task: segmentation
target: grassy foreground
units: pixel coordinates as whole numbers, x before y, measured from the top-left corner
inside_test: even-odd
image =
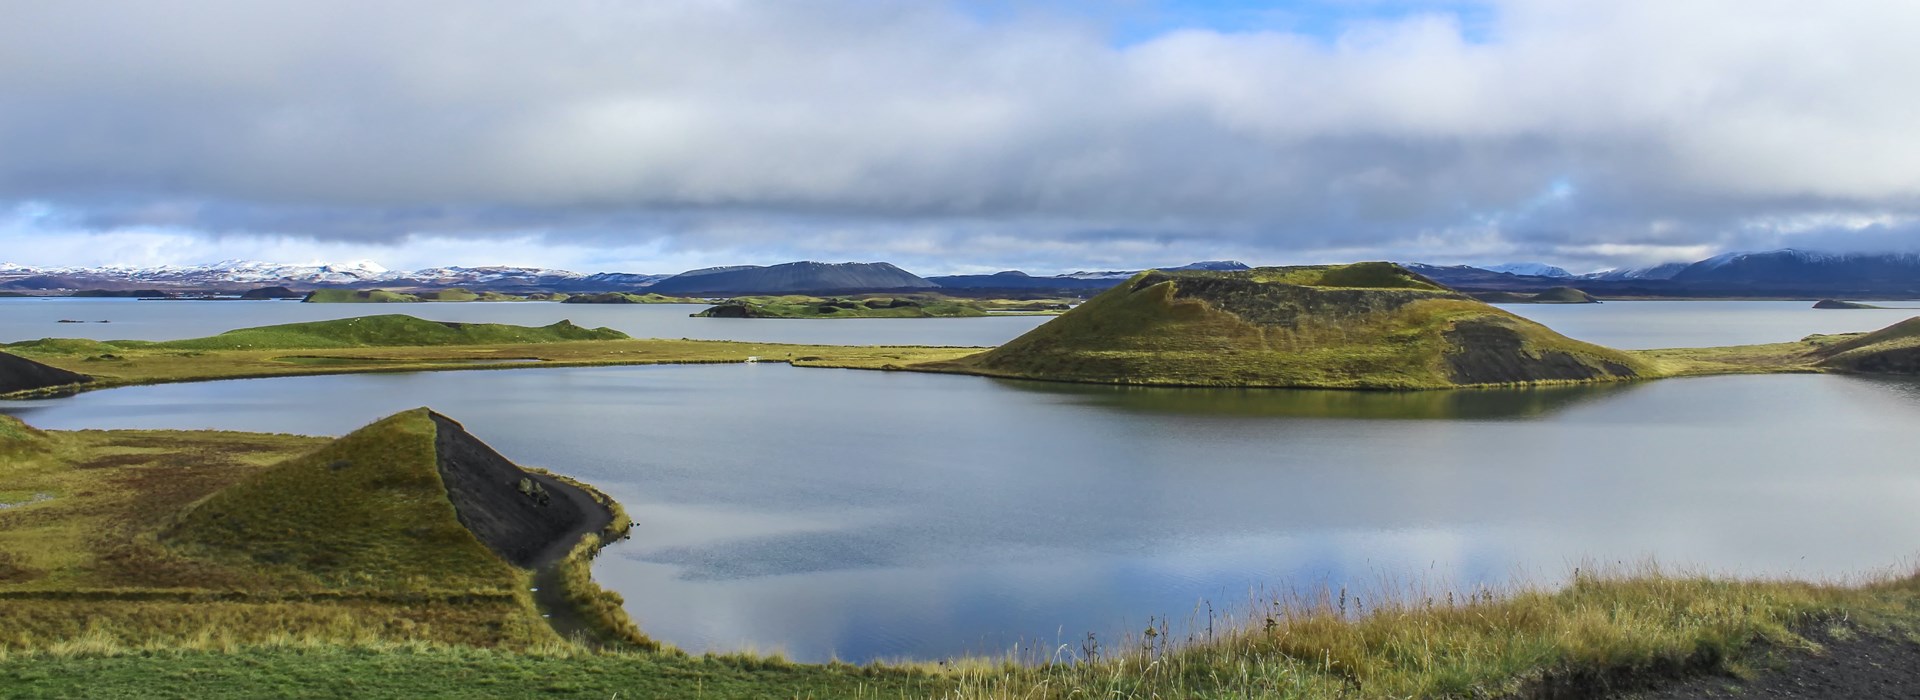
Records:
[[[1584,577],[1562,591],[1432,600],[1360,611],[1357,599],[1343,616],[1333,600],[1261,618],[1212,640],[1170,640],[1164,633],[1144,634],[1108,650],[1084,646],[1059,651],[1060,662],[1036,665],[984,659],[893,665],[798,664],[747,655],[691,656],[674,652],[599,652],[557,645],[516,651],[416,643],[316,644],[290,639],[271,644],[181,649],[130,646],[86,637],[48,648],[0,652],[0,695],[27,697],[521,697],[890,698],[1295,698],[1299,699],[1549,697],[1605,688],[1637,688],[1701,673],[1754,673],[1772,652],[1817,652],[1797,631],[1819,627],[1852,634],[1864,631],[1917,640],[1920,587],[1913,578],[1887,579],[1854,589],[1797,583],[1743,583],[1647,575],[1618,579]]]

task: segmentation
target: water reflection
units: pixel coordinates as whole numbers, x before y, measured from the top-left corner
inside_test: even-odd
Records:
[[[1640,382],[1623,382],[1584,386],[1562,386],[1513,389],[1509,388],[1438,391],[1362,391],[1186,388],[1093,385],[1019,380],[994,379],[996,383],[1013,390],[1064,398],[1076,404],[1113,410],[1177,415],[1285,418],[1331,418],[1421,420],[1487,420],[1537,418],[1584,403],[1620,396],[1645,385]]]

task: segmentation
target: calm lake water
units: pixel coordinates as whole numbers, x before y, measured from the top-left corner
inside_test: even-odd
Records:
[[[0,343],[51,337],[77,337],[97,339],[169,340],[208,336],[239,328],[380,314],[406,314],[437,321],[501,323],[540,326],[566,319],[587,327],[610,327],[640,338],[682,338],[778,343],[823,344],[979,346],[1002,344],[1051,318],[1043,316],[1001,316],[949,319],[838,319],[830,320],[690,318],[707,305],[610,305],[525,302],[386,304],[309,304],[285,301],[143,301],[128,299],[46,299],[0,298]],[[86,323],[64,323],[60,320],[90,321]]]
[[[399,312],[433,320],[543,325],[566,319],[591,327],[608,326],[638,337],[822,344],[991,346],[1001,344],[1046,321],[1049,317],[1013,316],[961,319],[881,319],[793,320],[689,318],[703,305],[573,305],[553,303],[307,304],[292,302],[238,302],[139,301],[130,299],[0,298],[0,343],[51,337],[163,340],[208,336],[236,328]],[[1920,308],[1840,311],[1810,309],[1812,302],[1651,301],[1576,305],[1511,305],[1503,307],[1578,339],[1628,349],[1749,344],[1794,341],[1809,334],[1875,330],[1919,314]],[[1914,302],[1883,302],[1889,306],[1920,306]],[[111,323],[59,323],[62,319]]]
[[[648,633],[690,650],[783,649],[800,660],[932,657],[1073,645],[1093,631],[1109,642],[1161,615],[1185,622],[1205,601],[1220,609],[1243,608],[1255,593],[1347,586],[1364,597],[1385,581],[1461,586],[1560,581],[1575,567],[1656,561],[1700,572],[1822,577],[1857,573],[1906,562],[1920,549],[1920,468],[1912,459],[1920,382],[1813,375],[1708,378],[1536,391],[1385,393],[1142,389],[1015,382],[970,377],[809,369],[764,365],[570,368],[270,379],[127,388],[33,402],[0,402],[0,409],[44,428],[209,428],[339,434],[392,412],[426,404],[442,409],[516,461],[555,469],[601,486],[625,504],[638,522],[634,539],[606,550],[595,569]]]

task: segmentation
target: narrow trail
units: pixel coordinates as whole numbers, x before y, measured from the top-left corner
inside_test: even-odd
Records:
[[[529,473],[529,477],[544,487],[549,494],[571,500],[589,515],[580,525],[554,540],[541,550],[533,562],[533,599],[543,618],[560,637],[595,648],[602,648],[612,645],[571,603],[560,569],[567,556],[584,536],[602,533],[612,521],[612,511],[583,489],[546,474]]]

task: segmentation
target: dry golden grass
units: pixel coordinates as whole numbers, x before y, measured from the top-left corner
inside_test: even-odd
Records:
[[[1913,635],[1920,615],[1920,579],[1910,574],[1875,578],[1854,586],[1786,581],[1742,581],[1671,575],[1648,569],[1617,575],[1578,575],[1566,589],[1434,596],[1402,591],[1388,602],[1363,608],[1344,593],[1273,603],[1213,640],[1174,640],[1163,630],[1109,642],[1104,651],[1091,644],[1064,650],[1065,661],[1040,665],[978,664],[959,670],[952,698],[1399,698],[1468,698],[1524,696],[1546,690],[1643,683],[1701,673],[1745,670],[1764,650],[1810,647],[1799,632],[1824,621],[1844,619],[1846,625]]]

